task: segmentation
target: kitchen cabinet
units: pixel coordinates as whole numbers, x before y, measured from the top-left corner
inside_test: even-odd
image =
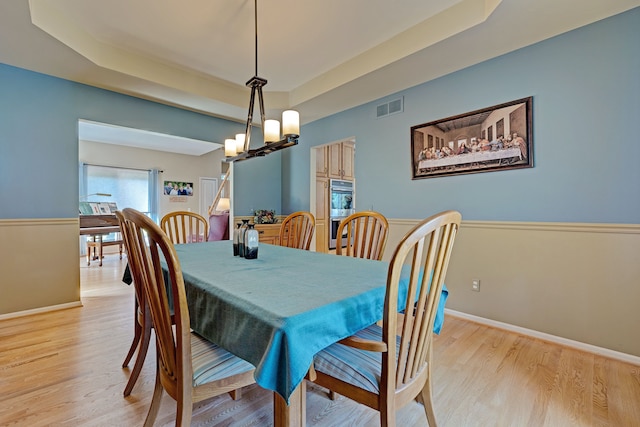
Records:
[[[354,157],[355,151],[353,143],[342,143],[342,165],[343,175],[342,179],[353,181],[354,177]]]
[[[342,142],[340,143],[332,144],[328,146],[328,177],[337,179],[350,180],[354,180],[354,144],[351,142]]]
[[[315,234],[316,238],[316,251],[326,253],[328,249],[329,234],[328,225],[329,195],[329,178],[316,178],[316,210],[315,214],[316,220]]]
[[[259,242],[262,243],[277,245],[279,244],[279,237],[281,225],[279,222],[275,224],[255,224],[254,229],[258,230],[259,236]]]
[[[316,252],[327,253],[328,251],[328,235],[329,231],[327,225],[327,221],[318,221],[316,224],[316,230],[315,228],[316,236]]]
[[[324,177],[324,178],[328,177],[329,160],[328,155],[328,150],[329,152],[328,146],[324,146],[315,149],[316,155],[316,176],[319,177]]]
[[[316,220],[325,220],[328,218],[329,208],[329,179],[323,178],[316,178],[316,211],[315,216]]]

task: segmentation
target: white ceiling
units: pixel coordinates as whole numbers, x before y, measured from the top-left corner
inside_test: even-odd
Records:
[[[258,0],[258,74],[270,81],[264,90],[268,117],[286,108],[300,110],[302,124],[396,92],[638,6],[640,0],[326,0],[316,2],[295,0]],[[244,84],[254,73],[254,2],[250,0],[108,0],[1,0],[0,5],[0,62],[79,82],[239,121],[247,120],[248,90]]]

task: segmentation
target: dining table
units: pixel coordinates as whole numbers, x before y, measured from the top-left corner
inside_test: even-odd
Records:
[[[304,426],[306,421],[305,380],[315,354],[330,345],[382,319],[389,262],[348,257],[302,250],[260,243],[257,259],[246,259],[234,255],[231,240],[175,245],[184,280],[192,330],[255,366],[255,380],[258,385],[274,392],[274,426]],[[444,307],[448,293],[445,288],[442,293],[434,328],[438,333],[444,320]],[[399,283],[406,288],[406,279]]]

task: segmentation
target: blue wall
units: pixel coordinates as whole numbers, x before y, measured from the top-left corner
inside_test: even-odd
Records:
[[[311,147],[354,136],[356,140],[355,168],[358,210],[374,209],[391,218],[423,218],[445,209],[459,209],[466,220],[490,220],[563,222],[640,223],[640,144],[638,134],[640,115],[640,7],[630,11],[468,68],[382,99],[303,126],[301,146],[283,152],[283,210],[292,211],[309,209],[309,152]],[[411,180],[410,127],[533,95],[533,120],[534,168],[415,180]],[[379,119],[375,119],[375,105],[399,95],[404,97],[404,113]]]
[[[245,161],[239,162],[234,165],[234,214],[241,216],[252,215],[253,211],[260,209],[275,210],[278,215],[282,214],[281,205],[281,153],[277,152],[262,158],[255,158]],[[261,133],[259,129],[255,134],[261,140]],[[251,145],[256,148],[256,142]]]
[[[636,126],[640,113],[640,7],[636,9],[387,97],[404,96],[405,113],[375,120],[375,106],[384,99],[302,126],[300,145],[265,158],[237,163],[235,178],[236,215],[248,215],[251,209],[273,208],[282,213],[309,209],[309,159],[311,147],[349,137],[356,136],[357,208],[374,209],[394,218],[422,218],[444,209],[459,209],[467,220],[493,220],[624,223],[640,223],[640,147]],[[218,141],[243,130],[242,125],[0,64],[0,181],[0,218],[65,218],[77,216],[78,164],[77,122],[79,118],[188,137]],[[533,95],[534,168],[417,180],[411,180],[410,130],[411,126]]]
[[[47,218],[69,218],[77,216],[78,196],[78,118],[198,139],[219,141],[244,130],[244,125],[68,81],[0,64],[0,183],[0,219]],[[276,209],[280,209],[280,167],[277,159],[277,168],[268,162],[255,162],[251,173],[271,179],[251,179],[246,185],[240,182],[236,189],[250,199],[250,192],[255,191],[268,200],[277,200]]]

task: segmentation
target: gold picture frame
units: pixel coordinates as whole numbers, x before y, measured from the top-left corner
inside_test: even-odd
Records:
[[[532,97],[528,97],[411,127],[411,151],[412,179],[420,179],[454,175],[533,167]]]

